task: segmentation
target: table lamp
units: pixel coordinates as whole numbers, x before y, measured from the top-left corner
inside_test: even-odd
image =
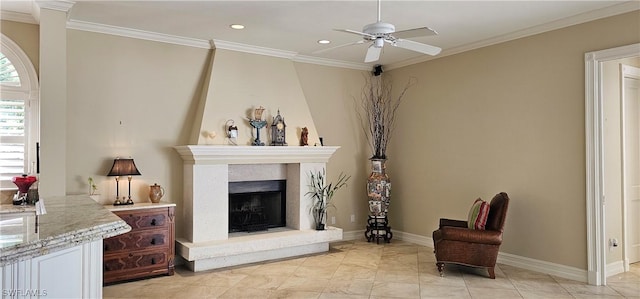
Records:
[[[116,184],[116,199],[113,205],[118,205],[133,204],[130,193],[132,176],[135,175],[141,175],[135,164],[133,159],[124,159],[116,158],[108,175],[106,176],[115,176]],[[122,202],[119,197],[119,176],[128,176],[128,186],[129,188],[128,193],[128,197],[126,201]]]

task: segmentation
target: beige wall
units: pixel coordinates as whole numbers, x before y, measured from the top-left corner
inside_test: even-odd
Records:
[[[405,104],[400,108],[397,134],[390,148],[388,168],[394,184],[391,214],[392,227],[401,231],[427,236],[436,228],[439,217],[465,218],[469,207],[477,196],[488,200],[499,191],[506,191],[512,199],[508,214],[504,241],[501,251],[535,259],[586,269],[585,133],[584,53],[640,42],[640,11],[578,25],[390,71],[399,85],[414,76],[420,84],[409,92]]]
[[[370,172],[368,158],[371,154],[365,142],[362,128],[354,111],[354,99],[358,99],[364,80],[366,72],[313,65],[301,63],[296,63],[296,70],[319,135],[323,137],[325,145],[337,145],[341,147],[330,160],[327,166],[330,180],[335,181],[340,172],[352,176],[347,186],[336,193],[334,202],[337,209],[328,211],[328,218],[336,216],[336,226],[341,227],[346,231],[365,230],[368,213],[368,199],[365,191],[366,180]],[[351,222],[351,215],[355,216],[355,222]]]
[[[68,31],[68,81],[67,136],[68,159],[66,172],[67,180],[66,190],[68,194],[88,193],[87,177],[91,176],[96,180],[103,203],[111,203],[116,193],[114,179],[106,176],[115,157],[133,157],[142,176],[132,178],[132,196],[136,202],[148,202],[148,185],[158,183],[166,189],[165,201],[177,203],[177,232],[181,230],[182,161],[172,146],[186,144],[192,125],[192,121],[209,57],[208,50],[73,30]],[[120,182],[120,196],[126,195],[128,189],[126,179]]]
[[[318,142],[318,137],[314,121],[311,117],[293,62],[288,59],[249,54],[233,51],[217,49],[213,55],[212,71],[205,103],[201,103],[203,115],[201,122],[194,122],[195,126],[191,136],[190,144],[230,144],[225,137],[225,124],[229,119],[233,119],[238,131],[237,145],[251,145],[255,138],[255,129],[249,124],[248,119],[254,119],[254,109],[260,107],[266,108],[261,118],[267,121],[269,125],[261,130],[260,138],[263,143],[269,144],[271,140],[270,135],[270,123],[279,110],[287,125],[286,134],[286,141],[291,146],[298,146],[300,133],[303,127],[307,127],[309,131],[309,145]],[[202,135],[206,131],[214,131],[218,134],[213,140],[208,140]],[[197,140],[192,137],[198,136]]]
[[[39,73],[39,25],[16,22],[4,20],[0,20],[0,31],[22,48],[31,61],[37,73]]]
[[[419,84],[409,90],[399,113],[398,126],[390,147],[388,169],[394,184],[390,218],[394,230],[430,237],[439,217],[464,218],[472,200],[479,196],[489,199],[499,191],[507,191],[512,198],[502,252],[586,269],[584,117],[584,53],[639,42],[639,12],[634,12],[451,56],[387,72],[400,84],[414,76]],[[188,143],[210,56],[207,50],[79,31],[68,30],[67,168],[65,172],[67,193],[87,193],[86,177],[93,176],[106,203],[114,196],[114,181],[105,176],[115,156],[134,157],[143,175],[133,179],[133,196],[146,201],[146,186],[157,182],[168,190],[164,200],[178,203],[178,235],[181,227],[182,162],[171,146]],[[338,192],[335,215],[338,225],[349,231],[364,230],[367,211],[364,184],[369,171],[369,152],[352,108],[353,97],[359,97],[363,72],[298,63],[294,63],[300,85],[319,135],[323,136],[328,144],[343,146],[329,164],[330,177],[336,177],[340,171],[353,175],[349,187]],[[248,108],[256,104],[255,99],[241,99]],[[350,214],[356,214],[356,223],[350,223]],[[126,183],[121,182],[121,194],[126,192]]]

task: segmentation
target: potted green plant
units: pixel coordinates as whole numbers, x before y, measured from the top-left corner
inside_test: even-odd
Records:
[[[89,196],[93,199],[97,201],[98,201],[99,197],[100,197],[98,193],[97,195],[97,186],[93,178],[92,177],[88,177],[89,192]]]
[[[347,184],[350,177],[341,172],[336,183],[327,182],[326,171],[323,167],[322,171],[310,172],[309,189],[307,195],[311,197],[312,201],[310,211],[316,224],[316,230],[324,230],[325,227],[327,210],[330,207],[335,207],[332,202],[333,197],[335,192]]]

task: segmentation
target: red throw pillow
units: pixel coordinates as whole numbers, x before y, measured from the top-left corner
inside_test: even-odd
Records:
[[[474,202],[468,215],[468,228],[473,229],[480,230],[484,230],[485,228],[488,217],[490,205],[486,202],[479,198],[474,201]]]

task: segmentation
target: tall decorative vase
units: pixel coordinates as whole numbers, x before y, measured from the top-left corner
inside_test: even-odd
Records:
[[[390,200],[391,182],[386,173],[385,164],[386,160],[382,159],[371,159],[372,172],[371,173],[367,180],[367,192],[369,200],[370,216],[386,216]]]
[[[317,206],[316,206],[312,209],[313,213],[313,217],[315,222],[316,228],[316,230],[325,230],[326,219],[327,215],[327,199],[323,195],[322,199],[317,202]]]
[[[326,210],[325,210],[317,215],[318,219],[316,219],[316,230],[325,230],[326,216]]]
[[[378,244],[380,238],[389,243],[392,237],[391,228],[388,224],[388,219],[387,215],[390,202],[391,182],[385,171],[385,159],[371,159],[372,171],[367,181],[367,191],[369,202],[369,207],[370,213],[368,219],[368,224],[365,232],[365,236],[370,243],[374,238]]]

